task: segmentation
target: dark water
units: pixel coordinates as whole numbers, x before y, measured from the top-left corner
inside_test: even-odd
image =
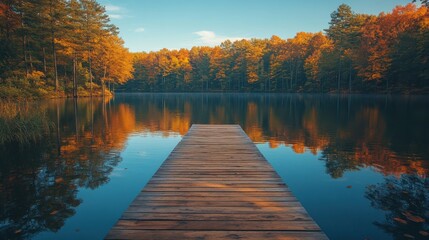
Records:
[[[33,111],[45,113],[52,125],[51,133],[37,144],[4,143],[0,145],[0,239],[102,239],[193,123],[237,123],[242,127],[281,176],[311,215],[331,239],[427,239],[429,234],[429,182],[427,178],[429,169],[429,97],[346,96],[235,94],[145,94],[141,95],[120,95],[108,100],[95,99],[47,101],[35,104]]]

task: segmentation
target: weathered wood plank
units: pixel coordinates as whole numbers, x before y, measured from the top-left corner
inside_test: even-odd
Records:
[[[296,231],[302,231],[306,230],[315,231],[320,230],[319,226],[312,221],[236,221],[167,221],[159,220],[147,221],[125,220],[119,220],[115,227],[118,230],[122,229],[145,230],[224,230],[237,230],[242,231],[247,230],[249,231],[257,229],[258,231],[271,230]]]
[[[241,202],[253,204],[261,202],[279,202],[298,201],[293,195],[287,197],[267,196],[255,196],[251,197],[249,196],[245,197],[241,196],[216,196],[215,200],[209,196],[184,196],[180,195],[172,196],[174,195],[162,196],[155,196],[146,194],[142,194],[135,199],[135,201],[156,201],[160,202],[165,201],[183,201],[187,202],[189,201],[204,202],[202,201],[211,202],[215,201],[226,202],[234,202],[243,203]]]
[[[129,212],[125,212],[121,218],[121,219],[142,220],[184,220],[209,221],[213,220],[224,221],[257,221],[274,220],[295,221],[299,221],[312,220],[306,212],[277,213],[236,213],[232,214],[210,213],[201,214],[183,213],[151,213]]]
[[[161,188],[166,188],[164,187],[170,188],[174,188],[186,186],[186,188],[195,188],[193,187],[199,188],[203,187],[203,188],[207,187],[224,189],[222,188],[268,188],[285,187],[287,186],[283,183],[259,183],[255,182],[251,183],[222,183],[200,182],[168,182],[170,183],[164,182],[151,182],[151,186]]]
[[[244,179],[229,180],[212,178],[213,179],[204,179],[182,178],[178,179],[178,178],[174,179],[164,178],[158,178],[156,179],[152,178],[149,182],[149,184],[154,184],[161,183],[165,184],[172,183],[189,184],[198,183],[207,183],[228,184],[228,185],[235,184],[265,184],[263,183],[270,184],[285,184],[279,179],[254,179],[250,180]]]
[[[223,213],[227,214],[242,213],[275,213],[279,211],[288,212],[305,212],[304,208],[300,206],[280,207],[261,206],[255,207],[201,207],[197,206],[189,207],[180,207],[182,206],[176,207],[177,206],[171,207],[164,206],[162,207],[150,207],[143,205],[130,205],[126,212],[148,212],[156,213],[154,212],[161,213]]]
[[[238,125],[193,125],[146,186],[131,204],[114,227],[110,231],[105,239],[203,239],[207,240],[214,239],[328,239],[313,220],[252,142]]]
[[[152,196],[180,196],[189,197],[193,196],[210,197],[215,198],[223,196],[227,197],[236,196],[240,196],[244,198],[257,197],[262,197],[260,196],[269,197],[283,197],[292,196],[292,193],[290,191],[276,192],[244,192],[246,193],[240,192],[144,192],[143,190],[141,195]]]
[[[239,193],[252,192],[282,192],[286,190],[285,188],[221,188],[203,187],[199,188],[197,187],[193,188],[187,187],[174,187],[170,188],[166,187],[162,188],[158,187],[147,187],[142,191],[145,192],[235,192]]]
[[[136,206],[159,207],[209,207],[263,207],[267,206],[276,207],[289,207],[293,206],[297,207],[301,205],[299,203],[296,199],[293,201],[269,201],[269,200],[262,202],[263,201],[258,202],[242,201],[237,200],[233,201],[199,201],[179,200],[173,201],[169,200],[165,201],[162,201],[158,199],[153,199],[150,201],[147,199],[140,199],[134,201],[131,206]]]
[[[265,239],[288,240],[322,240],[329,239],[323,233],[318,231],[314,232],[308,231],[309,232],[297,231],[188,231],[172,230],[168,231],[148,230],[117,230],[113,229],[107,237],[106,239],[134,239],[157,240],[187,239],[192,240],[234,240],[238,239],[243,240],[258,240]]]

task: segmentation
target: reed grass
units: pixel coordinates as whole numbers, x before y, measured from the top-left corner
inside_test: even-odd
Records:
[[[33,103],[27,102],[21,102],[17,103],[13,102],[0,102],[0,144],[11,142],[19,143],[23,144],[40,141],[44,136],[48,134],[53,125],[46,116],[46,112],[42,110]]]

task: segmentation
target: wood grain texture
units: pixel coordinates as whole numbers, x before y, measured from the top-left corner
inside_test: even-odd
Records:
[[[219,239],[328,239],[319,226],[315,223],[278,175],[241,128],[237,125],[193,125],[156,173],[109,232],[106,239]]]

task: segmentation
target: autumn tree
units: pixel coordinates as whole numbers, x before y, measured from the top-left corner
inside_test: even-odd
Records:
[[[284,89],[286,78],[287,72],[286,74],[287,69],[283,66],[284,60],[284,54],[281,54],[285,47],[286,41],[277,36],[272,36],[268,43],[268,49],[266,52],[265,61],[267,61],[267,67],[264,69],[267,71],[268,75],[267,79],[265,83],[266,87],[265,89],[272,92],[273,88],[278,88],[278,82],[281,82],[282,86],[282,89]]]
[[[232,44],[231,52],[232,62],[233,63],[231,71],[232,76],[235,83],[235,86],[238,91],[243,91],[247,90],[252,89],[252,85],[258,83],[259,79],[259,74],[261,67],[261,62],[263,54],[263,50],[265,47],[265,41],[256,40],[255,38],[251,40],[243,40],[237,41]]]
[[[329,38],[333,41],[334,47],[332,55],[336,60],[336,65],[338,70],[337,75],[337,91],[340,92],[341,88],[341,83],[345,72],[348,76],[348,89],[350,93],[352,89],[352,80],[354,76],[354,61],[359,50],[361,29],[366,20],[367,16],[360,14],[355,14],[348,5],[342,4],[331,15],[330,28],[325,30]]]
[[[14,1],[8,1],[0,2],[0,80],[5,82],[5,78],[9,77],[15,69],[18,64],[17,56],[19,47],[15,44],[17,32],[19,27],[20,21],[20,17],[18,13],[14,9]]]
[[[115,26],[109,24],[109,18],[106,13],[105,8],[100,5],[97,1],[93,0],[81,0],[82,13],[82,32],[84,36],[85,40],[86,56],[87,60],[89,76],[90,80],[90,92],[92,97],[93,72],[92,74],[92,54],[93,48],[99,39],[109,35],[113,35],[117,34],[117,30]]]
[[[376,17],[371,17],[362,30],[362,42],[361,51],[364,56],[360,65],[358,73],[362,78],[368,81],[373,81],[378,85],[384,84],[386,91],[390,91],[392,84],[392,80],[396,81],[395,86],[405,80],[410,82],[404,84],[411,87],[411,81],[425,82],[419,79],[425,79],[424,72],[427,65],[425,61],[424,51],[427,51],[425,45],[426,38],[422,37],[428,32],[427,15],[427,8],[424,6],[418,9],[412,4],[396,7],[392,12],[387,14],[383,13]],[[408,76],[413,76],[412,81]]]
[[[220,89],[225,90],[227,87],[227,67],[228,69],[227,62],[224,60],[226,59],[225,52],[220,46],[215,46],[217,47],[214,47],[211,53],[210,60],[210,79],[212,79],[214,87]]]
[[[208,90],[209,90],[210,67],[210,62],[211,48],[209,47],[194,47],[190,50],[189,57],[190,63],[192,67],[192,77],[193,75],[192,82],[195,83],[200,82],[201,86],[201,91]]]
[[[5,92],[14,92],[13,87],[19,92],[28,91],[30,95],[35,95],[39,96],[53,94],[60,96],[66,96],[68,89],[73,88],[73,96],[86,95],[86,88],[90,89],[88,96],[92,94],[93,86],[99,88],[93,81],[93,77],[97,75],[96,82],[100,83],[102,75],[93,73],[92,56],[95,48],[106,43],[102,41],[116,42],[113,49],[121,52],[120,56],[131,64],[131,56],[125,57],[124,53],[129,54],[117,36],[117,28],[111,24],[104,8],[94,0],[1,0],[0,5],[0,88],[3,81],[9,84]],[[129,79],[132,68],[127,64],[118,64],[116,70],[125,74],[123,79]],[[120,83],[124,80],[115,76],[114,83]],[[105,65],[110,65],[106,61]]]
[[[55,84],[55,89],[58,93],[59,87],[58,71],[57,54],[56,39],[62,34],[64,34],[64,26],[66,15],[66,4],[65,0],[44,0],[47,1],[45,5],[49,7],[44,10],[44,23],[41,25],[47,28],[45,32],[50,32],[50,42],[52,54],[53,69]],[[46,61],[44,56],[44,65],[46,65]],[[43,56],[45,53],[45,49],[43,49]],[[45,70],[46,72],[46,66],[44,66]]]
[[[310,88],[313,91],[318,91],[323,92],[323,81],[327,81],[330,74],[326,72],[326,65],[330,65],[333,63],[325,63],[326,57],[324,60],[321,56],[326,56],[333,51],[333,44],[331,40],[321,33],[317,33],[311,38],[309,45],[309,56],[305,60],[304,64],[304,68],[306,75],[307,79],[306,88]]]
[[[123,47],[124,41],[117,36],[113,35],[101,39],[97,44],[92,51],[94,58],[93,64],[95,76],[100,79],[100,83],[102,87],[103,95],[105,91],[105,83],[114,84],[123,84],[132,77],[133,66],[132,55]]]
[[[180,49],[177,54],[177,58],[179,63],[179,68],[177,74],[177,88],[183,91],[190,82],[192,77],[191,73],[192,71],[192,67],[190,61],[189,55],[189,51],[186,49]]]

